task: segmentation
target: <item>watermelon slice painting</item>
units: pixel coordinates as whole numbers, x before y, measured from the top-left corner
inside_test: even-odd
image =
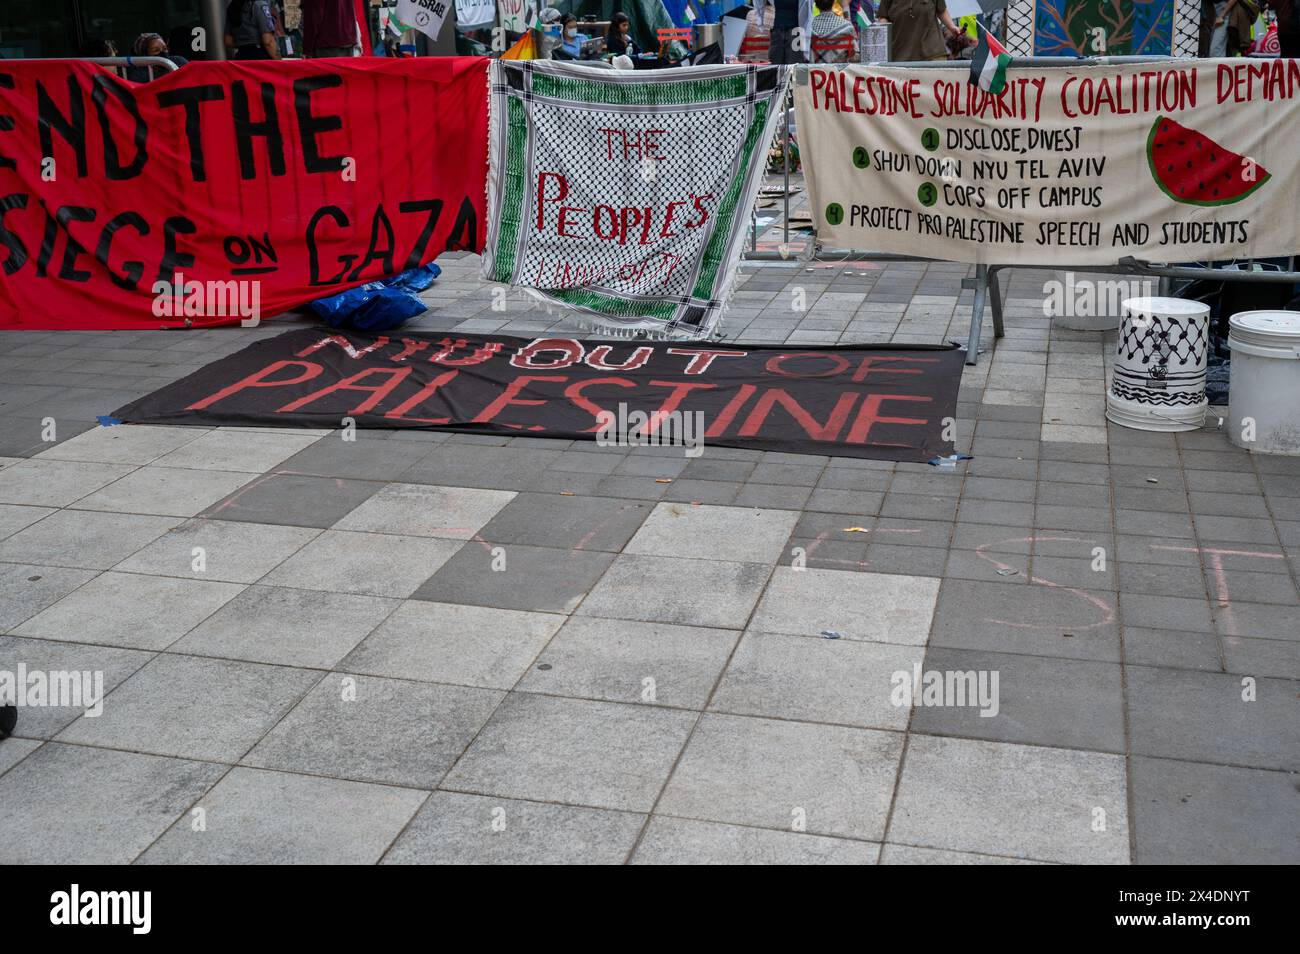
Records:
[[[1158,116],[1152,126],[1148,137],[1147,156],[1152,176],[1163,191],[1177,202],[1201,206],[1220,206],[1237,202],[1252,194],[1271,177],[1261,165],[1253,164],[1253,178],[1248,179],[1243,174],[1250,161],[1201,133],[1164,116]]]

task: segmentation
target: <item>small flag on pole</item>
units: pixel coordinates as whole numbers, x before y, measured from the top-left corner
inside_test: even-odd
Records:
[[[685,5],[685,11],[684,13],[685,17],[691,24],[697,19],[697,14],[689,2]]]
[[[972,57],[969,82],[995,95],[1000,94],[1006,87],[1006,71],[1013,58],[1001,44],[982,25],[979,30],[979,41]]]
[[[854,15],[856,28],[861,31],[866,29],[871,25],[871,21],[866,12],[865,7],[859,7]]]

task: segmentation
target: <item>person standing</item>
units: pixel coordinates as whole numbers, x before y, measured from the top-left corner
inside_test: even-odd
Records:
[[[890,60],[896,62],[908,62],[947,59],[947,46],[939,25],[941,20],[950,37],[957,37],[962,33],[948,12],[944,0],[881,0],[877,7],[877,22],[890,23]]]
[[[1264,0],[1275,13],[1277,20],[1277,31],[1280,49],[1280,57],[1285,58],[1300,58],[1300,7],[1295,0]]]
[[[772,22],[769,57],[772,64],[790,64],[806,62],[806,48],[812,37],[804,38],[800,43],[800,20],[801,0],[774,0],[775,11]]]
[[[226,47],[232,51],[232,58],[238,60],[264,60],[281,58],[276,40],[274,21],[267,0],[231,0],[227,10],[225,32]]]
[[[352,57],[360,37],[355,10],[352,0],[301,0],[303,43],[305,55],[310,58],[339,57]]]
[[[848,62],[854,49],[856,36],[853,25],[845,18],[838,15],[833,11],[836,0],[815,0],[817,15],[812,22],[812,60],[816,63],[835,63]]]

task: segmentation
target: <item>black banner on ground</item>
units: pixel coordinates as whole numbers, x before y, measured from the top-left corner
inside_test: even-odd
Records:
[[[708,445],[919,462],[952,453],[953,421],[964,355],[955,348],[915,346],[760,347],[734,344],[580,340],[573,338],[462,337],[416,333],[390,336],[305,328],[260,341],[113,413],[131,423],[332,427],[418,428],[636,443]]]

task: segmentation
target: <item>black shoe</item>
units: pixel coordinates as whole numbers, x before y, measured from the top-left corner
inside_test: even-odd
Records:
[[[0,741],[8,737],[13,731],[16,726],[17,720],[17,707],[12,705],[0,706]]]

